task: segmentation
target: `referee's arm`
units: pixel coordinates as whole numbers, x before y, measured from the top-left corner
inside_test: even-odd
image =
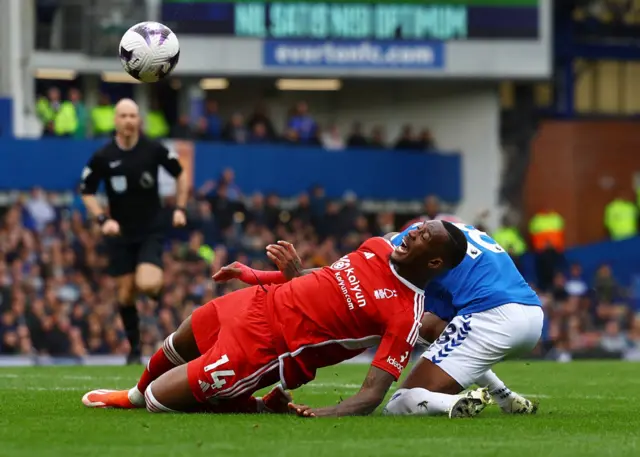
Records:
[[[173,225],[178,227],[186,225],[186,209],[189,187],[188,189],[187,175],[184,171],[180,163],[178,154],[169,150],[161,145],[159,161],[162,167],[172,176],[176,179],[176,209],[173,216]]]
[[[103,234],[108,235],[115,235],[119,233],[119,226],[116,221],[110,220],[106,215],[96,196],[100,183],[104,177],[103,168],[104,164],[94,155],[85,167],[82,172],[80,188],[82,201],[90,214],[101,225]]]
[[[93,156],[89,162],[84,168],[82,172],[80,188],[84,205],[92,216],[97,219],[103,218],[105,216],[104,211],[99,202],[96,196],[100,183],[103,179],[103,175],[100,162],[96,156]]]

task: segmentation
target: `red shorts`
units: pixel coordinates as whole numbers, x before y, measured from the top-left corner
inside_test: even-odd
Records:
[[[211,301],[194,312],[191,323],[195,339],[202,356],[188,363],[188,379],[194,397],[203,403],[211,399],[240,400],[250,396],[256,391],[279,381],[279,366],[278,353],[272,331],[267,317],[266,292],[257,286],[240,290]]]

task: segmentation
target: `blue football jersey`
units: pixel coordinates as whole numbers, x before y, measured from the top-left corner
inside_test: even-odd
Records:
[[[539,298],[524,279],[507,253],[499,244],[485,233],[470,225],[456,223],[455,226],[462,230],[468,241],[467,254],[462,262],[456,267],[432,280],[425,290],[425,310],[433,313],[447,321],[456,315],[474,313],[489,310],[508,303],[515,303],[532,306],[542,306]],[[403,236],[423,223],[419,221],[393,237],[390,241],[395,245],[400,245]]]

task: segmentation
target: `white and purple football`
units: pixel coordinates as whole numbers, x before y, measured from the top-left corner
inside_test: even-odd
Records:
[[[139,81],[150,83],[160,81],[171,73],[178,63],[180,52],[178,37],[166,26],[157,22],[148,21],[136,24],[129,29],[123,36],[120,43],[119,57],[126,72]]]

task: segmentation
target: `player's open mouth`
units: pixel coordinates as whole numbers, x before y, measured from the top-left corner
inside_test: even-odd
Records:
[[[404,254],[406,254],[407,253],[409,249],[407,244],[406,241],[406,236],[402,241],[400,245],[395,248],[397,252]]]

